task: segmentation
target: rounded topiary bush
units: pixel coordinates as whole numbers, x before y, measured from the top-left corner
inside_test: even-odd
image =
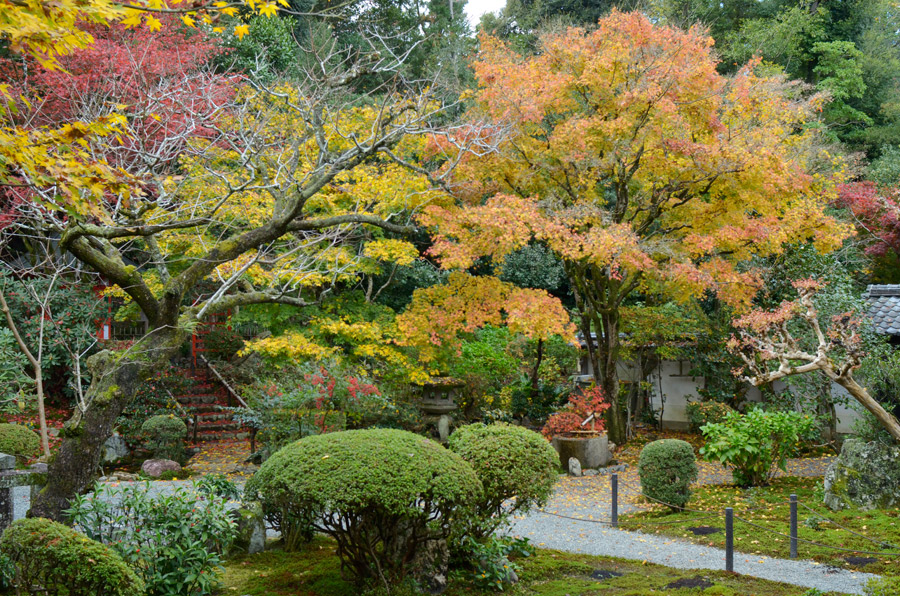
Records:
[[[690,483],[697,479],[698,471],[692,446],[684,441],[673,439],[666,439],[648,443],[642,450],[639,459],[638,468],[643,494],[650,499],[669,505],[673,510],[681,510],[690,498]]]
[[[38,456],[41,448],[39,435],[26,427],[18,424],[0,423],[0,453],[16,456],[19,460]]]
[[[16,581],[18,589],[24,591],[40,590],[48,595],[89,596],[141,596],[144,592],[144,583],[125,563],[122,558],[108,547],[64,525],[42,518],[19,519],[5,530],[0,541],[0,552],[8,557],[16,569]]]
[[[390,429],[369,429],[338,432],[308,437],[282,448],[268,459],[246,485],[245,497],[259,499],[268,518],[280,525],[287,546],[292,545],[305,527],[323,532],[335,538],[343,569],[360,583],[375,578],[385,586],[396,584],[411,571],[410,563],[418,549],[427,541],[444,540],[465,515],[466,508],[481,494],[481,484],[470,464],[434,441],[405,431]]]
[[[184,455],[184,448],[183,443],[188,431],[186,424],[183,420],[173,415],[157,415],[149,418],[142,423],[141,431],[148,443],[148,447],[152,450],[155,458],[162,458],[180,461]]]
[[[490,425],[480,424],[466,425],[456,430],[449,438],[448,447],[472,465],[483,486],[483,490],[477,503],[476,520],[467,530],[468,534],[480,537],[492,533],[508,515],[516,511],[525,511],[534,506],[544,504],[550,495],[557,476],[558,454],[540,434],[522,427],[499,423]]]

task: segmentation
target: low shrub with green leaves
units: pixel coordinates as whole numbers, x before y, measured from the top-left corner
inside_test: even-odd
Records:
[[[41,518],[19,519],[5,530],[0,541],[0,553],[6,556],[15,567],[15,581],[18,591],[25,593],[38,592],[52,596],[143,596],[145,584],[114,550],[62,524]]]
[[[735,410],[724,403],[716,401],[691,401],[686,406],[686,413],[691,426],[691,430],[695,432],[699,432],[701,427],[709,423],[719,423],[723,422],[728,414]]]
[[[708,460],[717,460],[732,469],[734,482],[737,486],[763,486],[768,484],[779,469],[785,470],[787,459],[798,452],[801,441],[814,439],[819,432],[816,419],[811,416],[791,411],[767,411],[758,408],[750,410],[747,414],[729,413],[723,422],[706,424],[701,430],[707,442],[698,452]]]
[[[120,555],[144,580],[147,596],[166,596],[177,595],[204,596],[217,591],[224,557],[236,536],[236,525],[229,513],[226,499],[202,491],[196,482],[191,489],[179,488],[168,494],[149,494],[149,483],[118,487],[97,483],[92,496],[75,496],[71,508],[65,512],[70,520],[90,538],[106,544]]]
[[[545,503],[551,494],[557,475],[558,454],[540,434],[522,427],[500,423],[488,425],[478,423],[460,427],[449,437],[448,448],[471,464],[483,486],[483,490],[477,502],[477,513],[473,524],[467,529],[467,533],[476,537],[488,536],[514,512],[523,512]]]
[[[675,439],[664,439],[648,443],[640,453],[638,468],[643,494],[652,500],[658,501],[668,505],[675,511],[680,511],[690,499],[690,484],[699,476],[693,449],[689,443]]]
[[[366,429],[331,433],[307,437],[283,448],[270,457],[246,485],[245,497],[261,502],[267,517],[275,522],[285,538],[286,547],[294,546],[304,531],[317,530],[335,538],[342,567],[360,584],[373,580],[387,588],[402,582],[403,578],[418,571],[410,568],[411,557],[425,540],[446,540],[453,528],[467,517],[469,506],[481,495],[482,486],[472,466],[458,455],[429,439],[404,431],[392,429]]]
[[[39,435],[33,431],[22,425],[6,423],[0,423],[0,453],[4,453],[9,455],[13,455],[20,460],[25,460],[39,455],[41,448]]]
[[[163,414],[150,417],[143,423],[141,430],[144,437],[155,458],[163,458],[178,461],[182,461],[184,457],[184,440],[188,432],[186,424],[182,419],[170,414]]]

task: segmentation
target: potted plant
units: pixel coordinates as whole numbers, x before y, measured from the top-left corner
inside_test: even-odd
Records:
[[[578,459],[583,469],[594,469],[607,465],[611,458],[608,440],[604,430],[603,412],[610,407],[605,395],[601,388],[595,386],[573,393],[570,397],[567,404],[560,410],[550,416],[542,430],[542,434],[549,439],[559,454],[562,467],[567,468],[570,457]]]

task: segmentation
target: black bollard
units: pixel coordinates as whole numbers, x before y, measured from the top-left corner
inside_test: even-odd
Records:
[[[798,503],[796,494],[790,494],[790,558],[794,559],[798,557],[798,523],[798,511],[797,507]]]
[[[618,505],[617,501],[618,497],[618,478],[617,473],[611,473],[611,523],[613,527],[617,527],[618,521]]]
[[[726,535],[725,539],[726,571],[730,571],[733,572],[733,560],[734,556],[733,549],[733,508],[730,507],[725,509],[725,527]]]

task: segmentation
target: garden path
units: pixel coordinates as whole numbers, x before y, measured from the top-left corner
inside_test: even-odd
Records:
[[[193,471],[194,475],[203,476],[213,474],[226,474],[233,480],[248,479],[259,467],[244,461],[251,455],[249,439],[240,440],[224,440],[203,442],[198,444],[199,452],[190,458],[185,467]]]
[[[546,506],[527,515],[516,517],[509,531],[511,535],[529,538],[535,546],[571,552],[617,557],[646,561],[683,569],[724,569],[725,553],[722,549],[695,544],[667,537],[613,528],[606,523],[610,518],[610,476],[606,474],[581,477],[561,477],[550,500]],[[827,591],[862,595],[864,583],[875,575],[830,567],[809,560],[789,560],[735,552],[734,570],[742,574]],[[644,507],[640,494],[640,484],[635,465],[629,465],[626,470],[619,472],[619,513],[624,514]],[[823,476],[832,457],[790,459],[786,472],[779,471],[779,476]],[[700,469],[698,484],[721,484],[730,482],[731,474],[720,465],[707,462],[697,462]]]

